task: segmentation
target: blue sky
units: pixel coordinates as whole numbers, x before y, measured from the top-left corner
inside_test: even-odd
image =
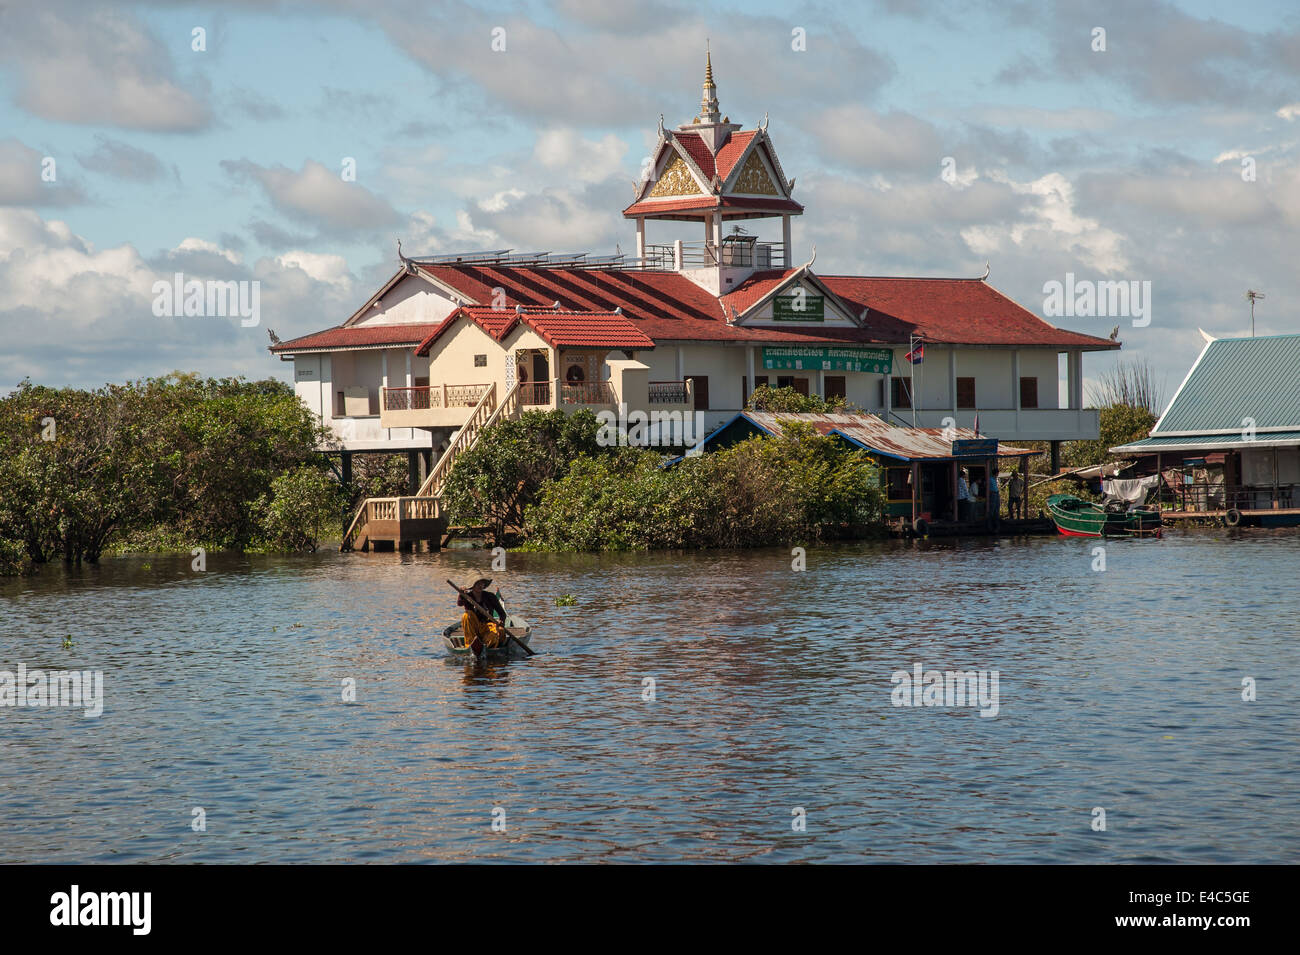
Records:
[[[771,134],[806,212],[795,228],[796,261],[816,250],[823,274],[979,275],[989,261],[992,284],[1042,315],[1044,282],[1065,276],[1153,282],[1153,323],[1123,330],[1126,355],[1149,359],[1172,391],[1201,347],[1200,329],[1235,335],[1249,326],[1245,289],[1260,288],[1259,333],[1299,332],[1294,256],[1300,216],[1300,13],[1289,3],[1009,2],[700,5],[669,2],[423,3],[412,0],[115,4],[48,0],[0,7],[0,386],[22,379],[84,386],[184,369],[208,374],[285,375],[265,351],[267,327],[285,338],[342,322],[394,270],[397,238],[409,254],[488,248],[606,253],[633,247],[634,231],[621,217],[661,113],[674,126],[698,112],[704,41],[709,37],[722,111],[749,128],[769,113]],[[159,319],[150,312],[150,283],[180,270],[193,277],[261,281],[262,327],[217,319]],[[1056,323],[1105,336],[1114,319],[1058,319]],[[942,157],[956,161],[956,183],[939,179]],[[356,160],[356,182],[338,177],[345,156]],[[206,51],[191,49],[193,28],[206,30]],[[1091,50],[1096,26],[1106,29],[1106,51]],[[506,50],[492,51],[492,29],[505,29]],[[793,29],[806,31],[807,50],[792,50]],[[651,226],[651,241],[671,238],[672,226]],[[55,182],[40,179],[46,157],[55,160]],[[1257,164],[1254,181],[1242,179],[1243,156]],[[1112,359],[1094,358],[1085,369],[1092,378]]]

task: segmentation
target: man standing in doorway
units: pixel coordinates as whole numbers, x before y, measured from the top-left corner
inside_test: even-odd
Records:
[[[958,504],[958,517],[961,522],[969,521],[970,517],[972,495],[968,481],[969,473],[966,468],[962,468],[958,480],[957,496]]]

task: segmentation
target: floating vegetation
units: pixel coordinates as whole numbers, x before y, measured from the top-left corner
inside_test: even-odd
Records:
[[[62,649],[69,650],[73,648],[73,640],[71,635],[65,635],[62,641]]]
[[[577,604],[577,601],[575,596],[571,594],[564,594],[554,598],[554,605],[558,607],[563,606],[573,606]]]

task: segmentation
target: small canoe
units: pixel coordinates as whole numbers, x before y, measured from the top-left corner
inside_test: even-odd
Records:
[[[1122,504],[1101,505],[1066,494],[1049,496],[1047,503],[1050,515],[1060,534],[1068,536],[1103,537],[1137,536],[1157,533],[1163,523],[1159,512],[1143,507],[1127,508]]]
[[[471,650],[466,645],[461,622],[459,621],[442,632],[448,649],[453,655],[460,656],[471,655]],[[515,614],[508,614],[506,618],[506,629],[517,640],[525,646],[529,645],[532,627],[520,616]],[[495,657],[506,657],[512,654],[522,656],[523,653],[508,640],[504,645],[486,649],[485,653]]]

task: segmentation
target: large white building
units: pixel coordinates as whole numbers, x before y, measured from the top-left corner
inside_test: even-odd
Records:
[[[699,116],[673,130],[660,123],[652,167],[623,213],[636,227],[636,258],[499,251],[407,258],[378,291],[339,326],[273,345],[272,352],[293,364],[297,393],[337,435],[344,451],[437,451],[465,423],[490,386],[498,400],[515,386],[519,403],[526,406],[700,410],[709,429],[734,416],[757,384],[788,385],[808,394],[839,396],[896,424],[970,427],[978,414],[981,433],[1007,441],[1096,439],[1098,412],[1083,408],[1082,354],[1118,348],[1118,342],[1053,327],[979,278],[919,278],[824,275],[814,271],[814,252],[798,254],[791,245],[791,217],[804,214],[764,124],[747,131],[720,114],[710,63]],[[913,367],[904,357],[917,339],[925,343],[923,363]],[[652,220],[666,235],[651,237],[646,227]]]

